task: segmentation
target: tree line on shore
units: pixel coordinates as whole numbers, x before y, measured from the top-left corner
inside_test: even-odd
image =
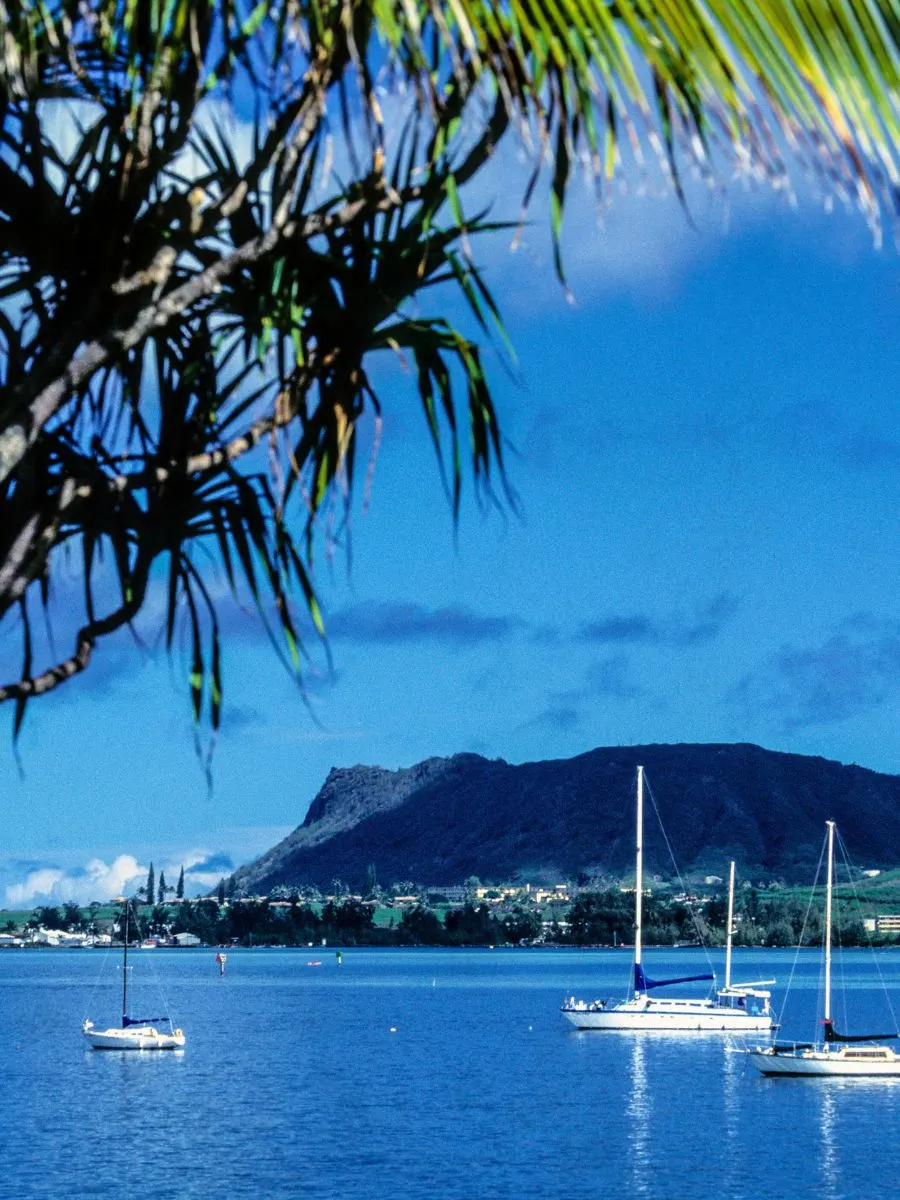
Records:
[[[227,901],[221,896],[168,905],[155,896],[156,904],[131,903],[130,935],[139,938],[191,933],[207,944],[272,945],[289,946],[327,943],[349,945],[427,945],[432,946],[520,944],[619,945],[633,941],[633,894],[611,889],[583,893],[568,906],[556,905],[549,909],[515,904],[508,906],[471,901],[459,905],[431,907],[423,901],[394,909],[386,920],[376,921],[376,904],[350,896],[319,903],[293,898],[288,902],[269,899]],[[744,888],[735,911],[734,938],[735,945],[778,947],[821,944],[822,914],[804,896]],[[653,895],[644,899],[643,936],[647,944],[680,945],[702,942],[711,945],[723,945],[728,911],[724,896],[696,902]],[[49,906],[37,909],[27,925],[86,932],[96,925],[95,911],[69,903],[60,908]],[[897,940],[890,935],[872,936],[846,906],[838,905],[843,945],[861,945],[876,940],[887,945]],[[122,936],[122,920],[118,917],[113,933]]]

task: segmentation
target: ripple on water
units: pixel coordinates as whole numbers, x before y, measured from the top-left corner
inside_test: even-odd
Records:
[[[0,1197],[5,1200],[83,1197],[165,1200],[333,1197],[348,1200],[601,1200],[614,1196],[685,1199],[703,1196],[847,1199],[887,1195],[889,1157],[900,1118],[900,1084],[764,1079],[714,1038],[680,1039],[575,1033],[557,1012],[563,994],[619,994],[627,982],[628,958],[616,952],[346,951],[341,968],[323,951],[319,969],[307,968],[308,952],[234,951],[220,979],[211,951],[154,953],[152,969],[189,1041],[184,1054],[107,1054],[86,1050],[79,1032],[88,1003],[94,1020],[115,1019],[120,975],[98,985],[100,957],[89,952],[0,953],[0,1003],[5,1033],[0,1042],[0,1075],[6,1120],[0,1147]],[[813,955],[801,962],[797,1020],[814,1020],[817,961]],[[875,996],[873,979],[859,960],[853,1002],[862,1015]],[[787,979],[790,959],[771,954],[751,969]]]

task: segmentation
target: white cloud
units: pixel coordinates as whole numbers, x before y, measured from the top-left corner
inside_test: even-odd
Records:
[[[53,99],[41,101],[36,107],[44,136],[63,161],[70,162],[86,131],[92,127],[102,115],[102,105],[90,101]],[[64,172],[48,159],[46,166],[48,177],[57,190],[62,190],[65,183]]]
[[[85,905],[96,899],[101,902],[122,894],[132,895],[146,883],[149,866],[153,862],[157,885],[162,872],[169,888],[176,885],[182,866],[185,871],[185,894],[190,898],[212,891],[221,877],[230,875],[235,868],[258,857],[283,839],[294,825],[224,825],[207,833],[208,843],[165,842],[135,840],[130,845],[130,853],[119,853],[117,845],[102,844],[94,847],[94,853],[73,847],[58,847],[51,851],[37,852],[34,847],[10,846],[0,853],[0,902],[9,907],[28,908],[43,904],[60,904],[70,901]]]
[[[5,890],[6,902],[13,907],[30,907],[37,904],[74,902],[86,905],[94,900],[104,901],[131,890],[146,878],[147,868],[142,867],[133,855],[118,855],[109,865],[98,858],[91,858],[84,868],[68,871],[53,867],[42,867],[29,872],[24,882],[7,886]]]
[[[4,890],[6,905],[15,908],[28,908],[43,904],[57,905],[70,902],[86,905],[93,901],[104,902],[121,895],[134,895],[137,889],[146,883],[150,865],[141,863],[133,854],[120,854],[108,863],[97,857],[92,858],[83,866],[60,867],[48,865],[36,866],[27,872],[24,880],[7,885]],[[230,873],[207,848],[193,848],[164,861],[158,856],[153,859],[156,883],[164,873],[168,887],[175,886],[182,866],[185,871],[185,895],[190,896],[205,894],[214,888],[222,876]],[[209,861],[214,869],[194,871],[191,868]]]
[[[5,891],[7,903],[14,907],[28,907],[38,898],[45,899],[51,895],[65,877],[64,872],[55,868],[43,868],[29,873],[24,883],[7,887]]]
[[[190,887],[186,879],[186,896],[196,896],[205,895],[214,890],[223,876],[223,872],[196,872],[191,875]]]

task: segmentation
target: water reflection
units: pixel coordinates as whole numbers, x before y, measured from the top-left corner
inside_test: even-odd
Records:
[[[837,1199],[839,1195],[838,1168],[836,1147],[835,1122],[836,1111],[834,1090],[828,1086],[827,1082],[821,1093],[820,1135],[821,1151],[821,1172],[824,1197]]]
[[[726,1142],[730,1148],[738,1139],[740,1120],[738,1078],[742,1068],[746,1068],[746,1059],[738,1048],[729,1043],[725,1045],[723,1059],[723,1113]]]
[[[646,1051],[644,1040],[639,1036],[631,1038],[630,1059],[630,1075],[631,1089],[626,1111],[628,1122],[629,1155],[631,1171],[632,1193],[640,1196],[649,1195],[652,1189],[650,1145],[651,1115],[651,1095],[647,1080]]]
[[[92,1079],[127,1106],[134,1101],[134,1089],[138,1084],[139,1079],[148,1079],[152,1073],[165,1072],[164,1078],[171,1079],[173,1070],[182,1069],[187,1055],[184,1049],[174,1049],[165,1051],[97,1050],[85,1045],[82,1051],[84,1066],[91,1074]]]
[[[900,1080],[767,1080],[740,1054],[728,1054],[719,1037],[577,1032],[554,1020],[562,958],[527,949],[505,958],[483,952],[356,951],[345,955],[343,968],[306,970],[307,951],[235,951],[223,982],[206,956],[174,951],[163,975],[184,1000],[175,1007],[190,1039],[186,1051],[139,1054],[90,1050],[79,1032],[97,962],[64,951],[0,954],[0,1008],[11,1036],[0,1040],[0,1092],[15,1098],[15,1136],[0,1144],[0,1196],[45,1200],[90,1191],[93,1200],[118,1200],[126,1181],[140,1180],[141,1196],[301,1200],[338,1194],[341,1200],[371,1200],[373,1191],[410,1200],[662,1200],[889,1200],[891,1131],[900,1127]],[[558,1115],[539,1102],[550,1080],[567,1105]],[[89,1010],[107,1019],[117,1008],[111,988]],[[147,1137],[136,1114],[160,1114]],[[203,1100],[214,1106],[210,1120],[195,1117]]]

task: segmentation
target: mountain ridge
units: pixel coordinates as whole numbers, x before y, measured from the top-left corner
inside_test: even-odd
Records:
[[[650,807],[657,805],[680,871],[722,874],[732,856],[745,876],[804,883],[816,866],[826,819],[835,819],[858,864],[879,869],[900,863],[900,777],[826,759],[767,750],[749,743],[679,744],[595,748],[573,758],[514,764],[469,753],[433,758],[396,770],[361,765],[332,768],[301,825],[261,857],[233,873],[232,886],[260,893],[278,884],[327,886],[335,876],[359,887],[373,866],[381,884],[404,880],[433,885],[457,883],[474,874],[486,882],[517,879],[549,882],[584,875],[622,876],[632,866],[634,774],[639,762],[645,767]],[[647,847],[660,875],[675,874],[663,864],[665,842],[648,828]]]

